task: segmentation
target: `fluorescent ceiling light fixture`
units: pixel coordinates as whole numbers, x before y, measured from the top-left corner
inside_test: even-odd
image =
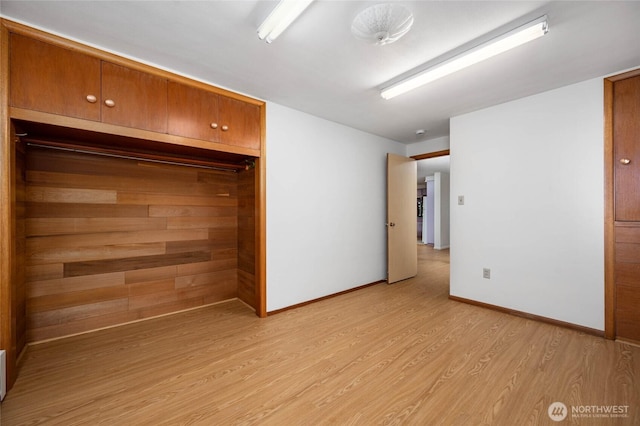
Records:
[[[548,32],[548,24],[546,15],[479,45],[449,59],[412,75],[381,90],[381,96],[385,99],[390,99],[426,84],[509,50],[544,35]]]
[[[313,0],[281,0],[274,9],[260,26],[258,29],[258,37],[270,44],[274,40],[311,4]]]

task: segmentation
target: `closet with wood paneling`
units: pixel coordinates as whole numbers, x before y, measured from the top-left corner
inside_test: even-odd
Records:
[[[606,191],[605,207],[605,333],[607,337],[640,345],[640,261],[640,192],[637,187],[640,174],[640,79],[640,69],[606,78],[604,82],[605,106],[605,161]]]
[[[6,77],[0,86],[2,145],[1,149],[0,272],[0,349],[6,350],[8,383],[14,383],[18,356],[30,343],[82,333],[237,298],[265,317],[264,152],[264,102],[220,89],[60,38],[7,20],[2,20],[1,74]]]

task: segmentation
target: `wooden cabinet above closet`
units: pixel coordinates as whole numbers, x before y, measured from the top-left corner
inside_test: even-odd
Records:
[[[102,62],[102,122],[163,133],[167,132],[167,83],[166,79],[107,62]]]
[[[226,151],[225,146],[238,148],[253,156],[260,156],[261,140],[261,103],[238,95],[225,96],[224,91],[161,71],[147,72],[112,61],[77,50],[13,32],[10,36],[10,105],[14,108],[51,114],[153,132],[165,135],[214,142],[209,149]],[[208,147],[199,142],[198,147],[203,148]]]
[[[96,58],[17,34],[11,34],[10,45],[10,104],[15,107],[84,119],[99,121],[101,116],[99,99],[101,95],[101,61]]]
[[[260,149],[260,111],[258,106],[250,104],[205,90],[174,82],[169,82],[168,89],[168,132],[175,135],[256,149]]]

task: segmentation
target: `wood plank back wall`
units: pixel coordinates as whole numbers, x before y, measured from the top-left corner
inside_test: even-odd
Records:
[[[25,347],[27,342],[26,295],[27,293],[25,275],[25,258],[26,242],[25,227],[26,211],[25,207],[26,187],[26,146],[12,135],[12,139],[16,140],[14,179],[16,208],[15,209],[15,251],[13,259],[14,264],[13,271],[13,281],[14,283],[12,295],[13,315],[15,320],[16,344],[15,353],[20,354]]]
[[[257,310],[256,277],[256,273],[255,269],[256,261],[256,232],[255,221],[256,217],[255,213],[256,209],[255,184],[255,168],[242,172],[238,176],[238,249],[239,253],[238,258],[238,298],[242,300],[250,306]]]
[[[238,296],[238,173],[226,172],[37,148],[29,148],[27,153],[26,220],[27,340],[31,342],[58,337],[204,305]],[[250,272],[244,267],[242,277]]]

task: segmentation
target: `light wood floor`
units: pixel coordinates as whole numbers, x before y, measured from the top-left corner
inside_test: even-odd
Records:
[[[419,249],[421,259],[419,277],[392,285],[381,284],[260,320],[238,301],[31,347],[26,356],[16,384],[2,405],[1,426],[24,424],[87,425],[175,425],[179,424],[340,425],[402,424],[415,425],[536,425],[553,424],[546,411],[555,400],[570,406],[628,405],[627,418],[581,418],[568,416],[564,423],[595,425],[640,425],[640,349],[586,334],[448,300],[448,254],[422,245]]]

